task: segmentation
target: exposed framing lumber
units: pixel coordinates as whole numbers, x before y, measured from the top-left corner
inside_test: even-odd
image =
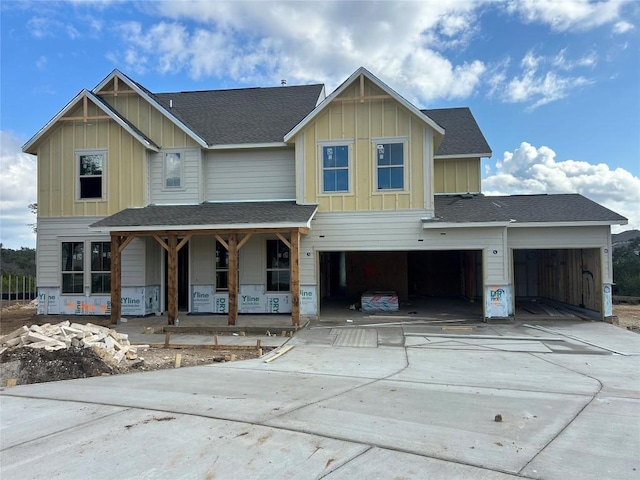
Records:
[[[291,230],[290,262],[291,274],[291,285],[290,285],[292,305],[292,322],[293,326],[299,326],[300,320],[300,280],[299,257],[299,253],[300,235],[298,230]]]
[[[133,236],[128,236],[127,238],[126,236],[119,246],[119,252],[121,253],[124,249],[135,237]]]
[[[121,316],[121,247],[121,236],[112,234],[111,237],[112,256],[111,261],[111,284],[110,299],[111,303],[110,320],[110,324],[117,324]]]
[[[289,249],[290,250],[292,249],[291,244],[282,234],[278,232],[276,235]]]
[[[227,251],[229,250],[229,248],[228,244],[219,234],[215,234],[215,239],[222,244]]]
[[[247,233],[238,244],[237,249],[240,250],[247,242],[251,237],[252,235],[252,233]]]
[[[228,242],[229,250],[228,287],[228,325],[236,325],[238,310],[238,261],[237,234],[229,234]]]
[[[175,325],[175,321],[178,315],[178,310],[177,265],[177,235],[169,235],[168,240],[169,247],[168,252],[168,320],[168,325]]]
[[[157,234],[152,234],[153,238],[167,251],[169,251],[169,248],[165,241]]]

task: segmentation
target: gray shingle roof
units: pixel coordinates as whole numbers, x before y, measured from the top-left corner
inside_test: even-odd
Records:
[[[291,226],[307,224],[317,209],[317,205],[299,205],[292,201],[275,201],[273,202],[247,202],[205,203],[194,205],[152,205],[142,208],[128,208],[90,225],[95,228],[106,227],[116,227],[125,229],[129,227],[177,227],[186,225],[207,227],[214,228],[221,225],[241,228],[245,225],[263,225],[267,227],[285,224]]]
[[[315,85],[200,91],[151,94],[162,106],[207,142],[209,146],[220,145],[283,142],[284,136],[310,112],[315,108],[323,88],[321,84]]]
[[[437,150],[436,155],[462,155],[475,154],[482,155],[491,154],[491,149],[487,142],[469,108],[465,107],[458,108],[434,109],[420,110],[445,129],[445,134],[443,139]]]
[[[425,223],[465,223],[488,222],[532,223],[547,222],[626,222],[626,218],[579,194],[489,196],[475,195],[470,198],[458,195],[454,196],[435,196],[435,219],[425,221]]]

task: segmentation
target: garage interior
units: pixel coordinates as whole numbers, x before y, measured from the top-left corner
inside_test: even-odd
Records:
[[[350,252],[320,252],[320,288],[321,310],[334,307],[346,308],[350,305],[358,305],[363,292],[392,291],[398,294],[401,311],[408,309],[412,311],[419,310],[423,313],[429,305],[440,304],[442,299],[448,302],[458,301],[469,306],[473,316],[482,315],[482,252],[474,250],[456,251],[446,251]]]
[[[519,249],[513,251],[514,273],[514,284],[516,304],[516,316],[538,315],[555,316],[570,316],[576,313],[599,318],[603,302],[601,288],[602,280],[601,257],[599,249]]]

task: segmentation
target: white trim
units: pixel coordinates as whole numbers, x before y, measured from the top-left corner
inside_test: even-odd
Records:
[[[318,178],[318,196],[351,195],[353,194],[353,181],[352,183],[354,169],[353,164],[353,159],[354,155],[353,151],[354,139],[341,139],[337,140],[325,140],[317,141],[316,151],[316,155],[318,159],[317,164],[319,169]],[[348,190],[324,191],[324,147],[338,147],[340,146],[347,146],[348,161],[347,168],[346,166],[348,177]],[[335,168],[333,170],[344,169],[344,167]]]
[[[22,147],[22,152],[35,154],[38,152],[29,152],[29,149],[44,135],[81,100],[86,97],[92,101],[98,108],[109,116],[113,120],[148,149],[155,151],[159,151],[158,147],[151,143],[130,127],[120,116],[110,109],[104,107],[103,102],[92,93],[85,89],[83,89],[61,110],[48,122],[26,143]]]
[[[296,140],[294,153],[296,169],[296,199],[297,203],[302,203],[305,199],[305,134],[301,133]]]
[[[361,74],[392,97],[412,113],[422,120],[434,130],[443,136],[445,132],[443,128],[426,115],[366,69],[360,66],[355,72],[327,97],[289,132],[284,136],[284,141],[288,142],[302,129],[322,112],[330,103],[356,80]]]
[[[124,74],[117,69],[114,69],[112,73],[110,74],[91,91],[95,94],[116,76],[138,94],[142,97],[163,115],[194,140],[203,148],[208,148],[208,144],[199,136],[188,127],[169,112],[154,99],[151,97]]]
[[[302,223],[276,222],[272,223],[236,224],[219,224],[197,225],[164,225],[142,226],[120,226],[98,227],[88,227],[92,230],[102,233],[119,232],[123,231],[136,232],[158,231],[213,230],[231,230],[254,229],[260,229],[264,228],[271,229],[311,228],[311,221],[312,215],[309,221]]]
[[[628,220],[620,221],[615,221],[576,221],[554,222],[513,222],[509,224],[509,228],[520,227],[532,228],[539,227],[575,227],[600,226],[623,225],[628,224]]]
[[[373,189],[372,194],[377,195],[396,192],[407,192],[411,191],[408,187],[409,183],[408,159],[409,153],[409,137],[405,136],[399,136],[397,137],[372,137],[371,139],[372,150],[370,154],[374,161],[373,166],[374,171],[373,180]],[[403,184],[402,188],[390,188],[380,189],[378,186],[378,172],[380,167],[378,163],[377,146],[381,144],[402,144],[403,148],[403,161],[402,165],[403,173]],[[400,165],[383,165],[382,168],[396,168]]]
[[[207,150],[219,150],[242,149],[267,148],[275,148],[290,147],[289,143],[281,142],[271,142],[269,143],[258,143],[236,144],[226,144],[207,146]]]
[[[167,192],[186,191],[185,180],[185,150],[179,149],[166,149],[161,152],[163,156],[162,161],[162,185],[161,190]],[[180,186],[167,186],[167,155],[177,155],[180,163]]]
[[[259,203],[268,202],[266,203],[275,202],[291,202],[297,200],[294,198],[287,198],[283,199],[261,199],[253,200],[255,199],[245,200],[235,200],[231,201],[227,200],[214,200],[203,202],[204,203],[217,204],[240,203]],[[184,204],[187,205],[198,205],[196,202],[191,204]],[[314,202],[309,205],[316,205]],[[145,208],[144,206],[139,208]]]
[[[432,218],[423,217],[422,220],[424,229],[449,228],[464,228],[487,227],[529,228],[546,227],[577,227],[598,226],[627,225],[626,221],[623,223],[616,221],[585,221],[563,222],[530,222],[526,223],[512,222],[462,222],[458,223],[452,222],[434,222]]]
[[[452,159],[473,158],[490,158],[492,155],[492,153],[468,153],[466,154],[443,155],[435,155],[433,159]]]
[[[422,218],[423,224],[423,229],[433,229],[462,228],[491,227],[502,228],[506,227],[511,226],[509,222],[474,222],[464,223],[442,222],[434,222],[432,218]]]
[[[75,187],[76,189],[75,202],[103,202],[107,200],[107,195],[108,187],[107,180],[108,152],[106,148],[98,148],[96,149],[78,149],[74,150],[75,174]],[[84,155],[102,155],[102,172],[100,176],[101,178],[101,197],[86,197],[88,198],[81,197],[80,166],[79,158]]]

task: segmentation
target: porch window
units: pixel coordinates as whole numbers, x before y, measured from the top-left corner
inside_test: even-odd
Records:
[[[182,188],[183,165],[180,153],[165,153],[164,170],[164,184],[165,188]]]
[[[338,192],[349,192],[349,145],[331,145],[322,147],[322,164],[323,192],[327,193]]]
[[[82,294],[84,291],[84,268],[83,264],[84,260],[84,242],[62,242],[62,253],[61,257],[62,261],[61,269],[62,273],[62,294]]]
[[[218,241],[216,241],[216,248],[215,252],[216,258],[216,291],[228,291],[229,262],[229,255],[227,249]]]
[[[76,152],[76,160],[79,169],[78,184],[78,199],[100,199],[104,198],[105,189],[104,184],[105,179],[104,175],[106,163],[106,151],[85,151],[81,152]]]
[[[267,291],[274,292],[286,292],[290,291],[290,254],[289,249],[286,244],[280,240],[267,240]]]
[[[111,242],[91,242],[91,292],[95,294],[105,294],[110,293],[111,287],[111,279],[110,275],[111,267]]]
[[[377,143],[375,146],[375,153],[377,161],[377,190],[399,190],[404,188],[404,144],[400,142],[394,143]]]

